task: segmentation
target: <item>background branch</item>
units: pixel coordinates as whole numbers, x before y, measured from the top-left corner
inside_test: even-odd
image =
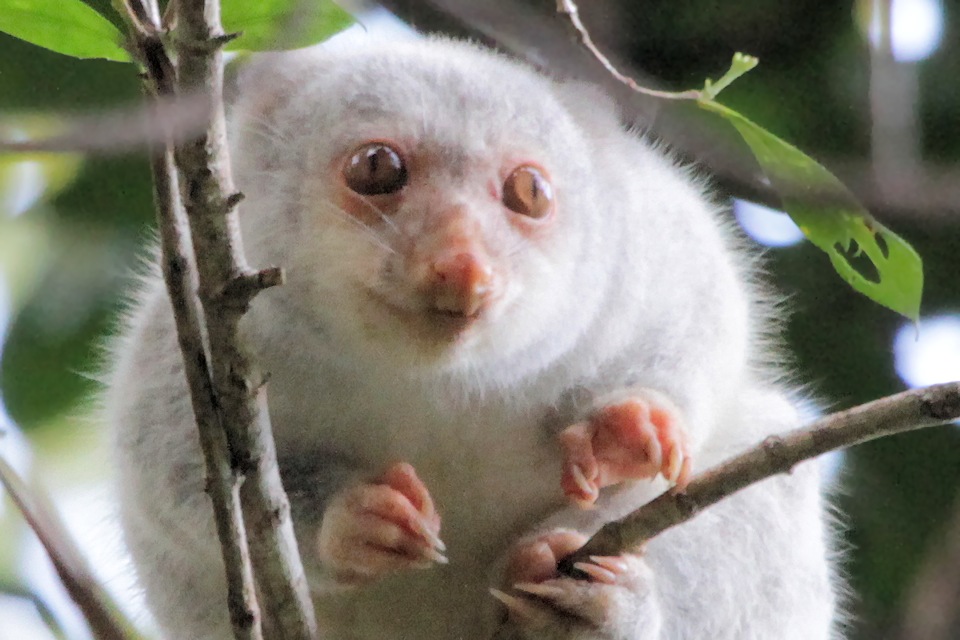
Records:
[[[139,640],[139,634],[126,623],[117,606],[93,574],[86,560],[43,492],[29,488],[4,459],[0,456],[0,486],[7,490],[26,521],[36,535],[51,561],[55,570],[71,599],[75,602],[87,621],[94,636],[99,640]]]
[[[557,14],[557,0],[487,0],[481,3],[470,0],[378,0],[380,4],[408,23],[425,32],[436,32],[478,40],[524,59],[539,68],[565,78],[578,78],[600,86],[613,97],[626,121],[636,123],[666,141],[680,154],[704,168],[720,188],[730,195],[775,208],[782,208],[780,197],[768,184],[749,152],[743,145],[733,143],[723,127],[715,127],[707,114],[698,114],[692,108],[669,106],[668,102],[634,92],[611,74],[581,45],[566,16]],[[849,187],[866,208],[882,220],[921,217],[946,224],[960,211],[960,182],[955,179],[956,171],[948,168],[924,167],[910,180],[898,180],[896,189],[884,189],[875,182],[872,164],[839,159],[821,158],[821,162]],[[608,54],[617,69],[644,87],[658,88],[662,84],[634,66]],[[588,5],[581,12],[581,18],[589,24],[591,18]]]
[[[960,417],[960,381],[907,391],[827,416],[804,428],[768,438],[758,445],[732,459],[696,476],[683,493],[667,492],[624,518],[604,525],[580,550],[560,562],[560,571],[569,575],[579,573],[573,567],[574,563],[589,560],[590,556],[618,555],[642,544],[669,528],[689,520],[701,510],[750,485],[780,473],[788,473],[798,464],[827,452],[881,437],[944,423]]]
[[[890,636],[901,640],[954,640],[960,636],[960,570],[960,502],[956,503],[952,517],[925,559],[909,590],[905,610],[896,633]]]

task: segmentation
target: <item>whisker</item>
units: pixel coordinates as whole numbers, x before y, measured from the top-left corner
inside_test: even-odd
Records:
[[[399,235],[400,231],[395,222],[373,203],[366,198],[360,198],[361,202],[368,207],[368,209],[378,216],[380,220],[396,234]]]
[[[283,143],[288,143],[292,142],[290,135],[275,124],[264,118],[250,115],[244,120],[245,124],[241,128],[242,131],[258,136],[268,141],[277,141]]]
[[[362,231],[364,236],[374,244],[391,254],[397,254],[396,250],[387,243],[377,232],[377,231],[341,208],[332,203],[327,203],[328,210],[337,214],[348,220],[355,225]]]
[[[528,247],[530,243],[529,239],[524,237],[519,237],[515,243],[506,250],[505,257],[511,257],[517,254]]]

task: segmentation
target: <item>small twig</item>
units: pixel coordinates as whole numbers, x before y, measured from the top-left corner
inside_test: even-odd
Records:
[[[683,493],[668,492],[620,520],[606,524],[577,552],[561,561],[559,567],[564,574],[575,575],[574,563],[586,560],[595,555],[616,555],[637,547],[669,528],[689,520],[701,510],[750,485],[780,473],[787,473],[798,464],[827,452],[889,435],[944,423],[960,417],[960,381],[907,391],[827,416],[806,427],[770,438],[730,460],[704,472],[693,479]]]
[[[580,19],[577,4],[572,0],[557,0],[557,12],[567,15],[580,40],[581,44],[597,59],[612,76],[635,92],[659,98],[675,100],[696,100],[701,98],[701,92],[697,90],[690,90],[679,92],[671,92],[656,90],[641,86],[632,78],[619,71],[615,66],[599,49],[593,42],[589,33]]]
[[[29,488],[4,459],[0,456],[0,485],[6,489],[45,549],[63,585],[86,619],[94,636],[102,640],[137,640],[141,637],[120,613],[119,609],[94,576],[87,562],[46,497],[39,491]]]

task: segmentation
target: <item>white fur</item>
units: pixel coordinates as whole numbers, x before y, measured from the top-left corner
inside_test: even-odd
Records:
[[[414,43],[376,43],[346,52],[307,51],[264,57],[248,70],[232,117],[235,176],[244,194],[242,228],[252,264],[284,266],[289,284],[258,296],[244,329],[270,377],[269,399],[279,454],[325,487],[311,507],[319,521],[325,499],[345,478],[373,476],[394,460],[412,463],[438,505],[451,564],[394,576],[360,590],[330,591],[313,557],[313,523],[298,522],[301,551],[312,576],[325,638],[433,640],[488,637],[490,568],[511,542],[537,526],[577,526],[586,532],[652,498],[663,484],[642,482],[603,495],[600,508],[582,513],[563,502],[556,431],[591,409],[591,399],[632,384],[656,389],[671,396],[688,419],[696,470],[705,468],[777,431],[797,426],[795,410],[771,381],[780,374],[766,365],[769,326],[750,263],[698,185],[655,149],[619,126],[614,109],[594,91],[554,82],[518,64],[469,44],[434,40]],[[119,346],[106,400],[110,421],[116,425],[124,525],[151,606],[169,638],[230,638],[217,542],[203,485],[204,475],[168,306],[160,283],[150,279]],[[824,640],[830,636],[835,598],[828,574],[825,527],[815,471],[803,466],[794,475],[763,482],[654,540],[648,549],[662,640]],[[455,344],[433,345],[369,302],[369,290],[383,291],[416,310],[416,296],[384,276],[384,265],[401,259],[425,232],[430,200],[407,208],[388,221],[364,226],[333,207],[328,173],[332,159],[370,138],[406,139],[444,157],[445,165],[424,179],[424,190],[445,202],[467,206],[504,283],[502,298]],[[556,191],[557,218],[549,233],[534,239],[520,237],[483,189],[505,158],[535,159],[549,172]]]

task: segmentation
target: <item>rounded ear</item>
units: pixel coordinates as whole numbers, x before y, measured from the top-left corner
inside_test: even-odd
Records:
[[[556,92],[560,101],[581,125],[588,130],[604,132],[617,131],[623,128],[620,109],[612,98],[601,88],[593,84],[581,81],[572,80],[556,83]]]
[[[336,64],[336,59],[323,47],[316,46],[292,51],[252,54],[234,62],[237,66],[235,86],[236,94],[231,102],[235,111],[262,122],[276,121],[276,114],[295,102],[304,91],[304,87],[309,85],[318,78],[323,78]]]
[[[234,71],[229,93],[229,101],[234,109],[239,109],[246,114],[265,121],[271,121],[275,112],[281,107],[296,88],[295,73],[290,66],[296,67],[297,58],[290,56],[284,56],[274,53],[266,53],[245,56],[232,64]]]

